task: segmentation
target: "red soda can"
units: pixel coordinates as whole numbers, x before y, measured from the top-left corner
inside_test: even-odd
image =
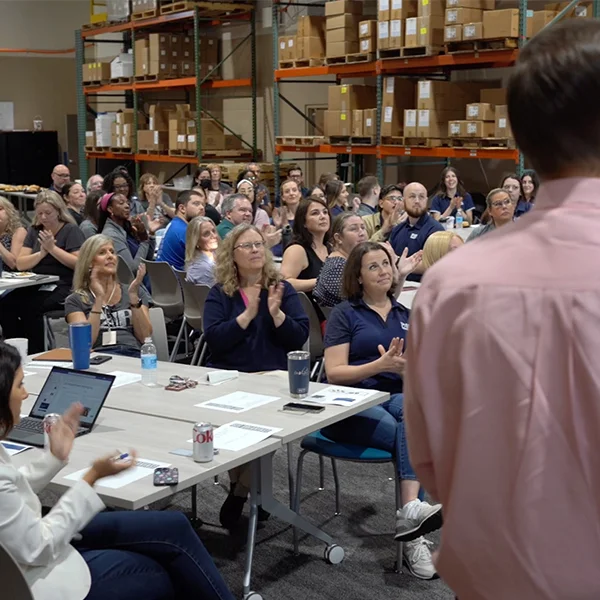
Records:
[[[44,446],[46,450],[50,448],[49,438],[49,434],[53,426],[56,422],[60,420],[61,416],[57,414],[53,413],[49,413],[44,417],[43,421],[44,441]]]
[[[209,462],[213,460],[214,453],[213,436],[213,426],[209,423],[198,423],[193,426],[193,458],[195,462]]]

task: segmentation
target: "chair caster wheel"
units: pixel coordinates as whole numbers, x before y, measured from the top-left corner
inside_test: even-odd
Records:
[[[332,544],[325,549],[324,557],[330,564],[335,565],[339,564],[343,561],[345,554],[344,550],[342,547],[335,544]]]
[[[261,595],[255,592],[251,591],[248,594],[244,595],[244,596],[243,600],[263,600]]]

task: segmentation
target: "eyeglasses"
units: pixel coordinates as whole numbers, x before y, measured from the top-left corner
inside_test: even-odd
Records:
[[[502,189],[506,191],[520,190],[519,189],[519,185],[517,184],[505,184]]]
[[[234,250],[237,249],[242,249],[245,251],[250,251],[254,249],[254,248],[258,249],[262,249],[265,245],[265,241],[258,241],[254,242],[248,242],[240,244],[236,246],[234,246]]]
[[[383,199],[393,202],[397,202],[402,200],[402,196],[398,195],[389,195],[391,196],[387,196]]]
[[[494,208],[501,208],[509,206],[513,203],[510,199],[506,199],[508,200],[492,202],[491,206]]]

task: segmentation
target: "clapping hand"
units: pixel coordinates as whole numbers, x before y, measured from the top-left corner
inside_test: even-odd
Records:
[[[459,209],[462,207],[463,199],[463,198],[459,196],[455,196],[452,201],[452,204],[454,208]]]
[[[60,419],[53,424],[48,434],[50,446],[50,451],[59,461],[66,461],[70,454],[75,436],[79,428],[80,418],[84,411],[84,406],[80,403],[73,403]]]
[[[143,263],[141,263],[138,268],[135,279],[131,283],[128,289],[129,300],[132,305],[136,305],[139,300],[139,289],[144,277],[146,273],[146,265]]]
[[[260,302],[260,295],[262,287],[258,282],[250,288],[246,290],[246,294],[248,301],[246,308],[246,312],[250,320],[254,319],[258,313]]]
[[[131,222],[131,224],[134,235],[139,242],[147,241],[148,237],[148,233],[147,232],[144,224],[140,217],[136,216]]]
[[[408,248],[405,248],[402,254],[399,259],[397,266],[399,278],[405,278],[415,270],[422,261],[423,250],[421,250],[415,253],[408,257]]]
[[[268,292],[268,306],[269,312],[273,319],[280,316],[281,310],[281,304],[284,290],[284,286],[282,282],[279,282],[278,284],[270,286]]]
[[[403,356],[404,340],[397,337],[393,338],[387,351],[385,350],[384,346],[380,344],[378,348],[380,355],[380,360],[381,372],[387,372],[396,373],[402,375],[405,369],[406,361]]]
[[[55,238],[51,231],[41,230],[38,235],[38,240],[40,244],[41,248],[43,248],[49,254],[55,245]]]
[[[160,218],[154,218],[156,219],[149,220],[148,223],[148,227],[150,231],[151,234],[153,234],[157,231],[163,227],[163,220]]]
[[[98,271],[97,267],[92,267],[90,275],[90,284],[89,282],[90,291],[94,294],[95,298],[103,303],[107,295],[107,291],[98,277]]]
[[[271,225],[265,225],[262,232],[264,239],[265,237],[266,244],[269,249],[273,247],[281,242],[282,234],[281,230]]]
[[[272,220],[275,227],[279,229],[287,226],[289,220],[287,207],[285,205],[281,207],[273,209]]]

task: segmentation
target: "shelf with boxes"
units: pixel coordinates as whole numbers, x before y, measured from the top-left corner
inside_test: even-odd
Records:
[[[83,63],[84,50],[83,41],[89,42],[90,31],[81,32],[76,38],[76,51],[81,70],[81,87],[78,93],[81,164],[87,165],[86,158],[101,159],[127,159],[136,163],[136,177],[140,173],[139,162],[161,162],[191,165],[201,160],[211,161],[232,160],[246,161],[258,158],[256,120],[256,78],[220,79],[221,65],[243,49],[250,50],[252,75],[256,74],[256,25],[254,12],[249,4],[236,4],[231,20],[249,29],[249,33],[240,39],[226,56],[220,47],[220,33],[215,24],[228,26],[233,4],[206,3],[181,3],[182,11],[93,30],[93,37],[116,26],[122,34],[124,51],[110,63]],[[204,99],[209,91],[248,87],[251,106],[252,141],[246,141],[231,129]],[[122,95],[127,109],[97,115],[94,131],[85,131],[87,104]],[[180,90],[181,100],[174,100],[172,93],[168,100],[158,93],[169,90]]]

